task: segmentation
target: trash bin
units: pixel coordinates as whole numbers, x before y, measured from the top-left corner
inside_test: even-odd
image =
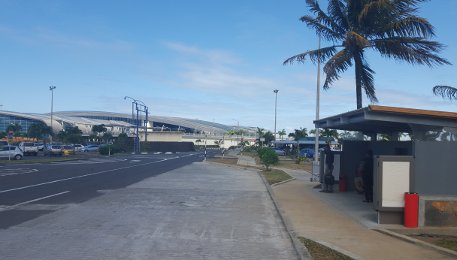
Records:
[[[346,177],[344,175],[340,175],[339,178],[339,192],[346,192],[347,190],[347,184]]]
[[[419,197],[418,193],[410,192],[406,192],[405,195],[404,217],[404,226],[410,228],[414,228],[418,227],[418,213]]]

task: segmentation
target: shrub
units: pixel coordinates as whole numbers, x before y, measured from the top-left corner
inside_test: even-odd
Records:
[[[277,164],[279,160],[277,155],[274,150],[270,148],[262,147],[257,150],[260,160],[265,166],[268,171],[270,166],[271,165]]]
[[[114,145],[101,145],[99,149],[99,153],[102,155],[112,155],[116,153],[122,152],[119,148]]]

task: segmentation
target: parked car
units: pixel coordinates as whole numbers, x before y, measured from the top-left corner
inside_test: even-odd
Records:
[[[37,156],[38,152],[38,147],[32,142],[22,142],[18,145],[21,150],[22,150],[24,155],[32,155]]]
[[[304,148],[300,150],[300,156],[303,156],[309,158],[314,158],[314,149],[308,148]]]
[[[275,153],[280,156],[284,156],[286,153],[284,150],[280,149],[276,149],[278,148],[274,149]]]
[[[61,145],[51,144],[53,145],[49,144],[45,146],[44,150],[44,154],[45,156],[47,155],[51,156],[55,155],[62,156],[63,154],[62,146]]]
[[[73,145],[74,147],[76,152],[82,152],[84,149],[84,145],[80,144],[75,144]]]
[[[8,142],[3,140],[0,140],[0,147],[7,146],[8,144]]]
[[[75,147],[72,145],[65,145],[63,146],[62,147],[62,151],[63,155],[75,155]]]
[[[83,151],[86,152],[95,152],[99,150],[99,145],[88,145],[84,147]]]
[[[9,158],[17,160],[19,160],[23,158],[23,153],[21,149],[18,148],[20,147],[14,146],[10,146],[6,145],[8,146],[2,146],[0,149],[0,157],[5,158]]]
[[[44,143],[35,143],[35,145],[38,149],[38,151],[43,151],[44,147]]]

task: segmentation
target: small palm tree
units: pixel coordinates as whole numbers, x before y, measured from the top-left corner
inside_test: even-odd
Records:
[[[330,46],[308,51],[286,59],[283,64],[291,64],[295,62],[304,62],[305,58],[309,58],[314,62],[326,62],[323,69],[326,74],[326,78],[323,88],[328,90],[333,82],[339,79],[341,74],[354,64],[355,74],[357,109],[362,108],[362,89],[371,102],[377,102],[374,81],[374,71],[369,65],[366,59],[366,50],[378,51],[383,57],[405,61],[411,64],[419,64],[429,66],[451,64],[446,60],[436,55],[445,47],[438,42],[427,40],[434,36],[433,26],[425,19],[416,15],[418,8],[418,4],[426,0],[329,0],[327,14],[320,7],[317,0],[306,0],[308,7],[315,17],[304,15],[300,20],[316,31],[318,35],[334,44]]]
[[[438,85],[433,88],[433,93],[438,96],[442,96],[444,98],[448,98],[451,100],[457,100],[457,88],[446,86]]]

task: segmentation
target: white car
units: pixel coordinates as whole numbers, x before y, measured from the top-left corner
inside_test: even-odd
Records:
[[[3,158],[8,158],[12,159],[19,160],[23,158],[23,153],[21,149],[18,148],[20,147],[14,146],[3,146],[0,150],[0,157]]]
[[[75,144],[73,145],[74,147],[76,152],[83,152],[84,148],[85,147],[81,144]]]
[[[22,150],[25,155],[32,155],[37,156],[38,152],[38,148],[34,143],[30,142],[22,142],[20,143],[19,144],[19,148]]]

